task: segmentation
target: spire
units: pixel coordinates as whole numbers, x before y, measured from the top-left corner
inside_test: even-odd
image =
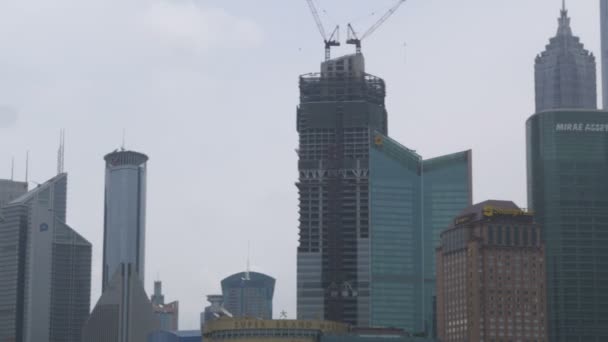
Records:
[[[562,0],[562,8],[560,12],[560,17],[558,20],[558,25],[559,23],[557,35],[559,36],[562,35],[567,35],[571,36],[572,35],[572,31],[570,25],[570,19],[568,16],[568,11],[566,7],[566,0]]]

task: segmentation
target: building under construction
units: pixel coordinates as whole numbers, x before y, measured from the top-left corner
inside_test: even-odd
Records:
[[[388,123],[385,105],[385,84],[382,79],[366,73],[363,54],[358,53],[323,62],[319,73],[300,76],[300,105],[297,111],[297,128],[299,135],[299,180],[297,184],[300,202],[298,262],[298,319],[322,319],[343,322],[362,327],[397,327],[413,332],[431,331],[433,326],[434,266],[433,252],[435,241],[453,217],[471,203],[471,152],[467,151],[425,161],[417,154],[388,137]]]

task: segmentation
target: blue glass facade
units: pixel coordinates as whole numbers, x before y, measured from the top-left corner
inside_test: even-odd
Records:
[[[422,209],[420,198],[421,192],[420,169],[421,157],[382,135],[376,132],[370,153],[370,212],[371,266],[371,326],[397,327],[410,330],[419,327],[421,300],[421,284],[420,280],[421,268],[421,246],[419,242],[421,238]]]
[[[422,245],[423,263],[422,267],[423,279],[423,312],[425,331],[434,330],[436,326],[435,321],[434,298],[436,294],[436,271],[435,250],[440,244],[440,234],[451,224],[453,219],[465,208],[472,204],[472,156],[471,151],[465,151],[423,161],[422,167],[423,181],[423,228]]]
[[[424,161],[419,155],[380,133],[373,131],[369,156],[370,202],[370,280],[370,326],[399,328],[412,332],[432,332],[434,325],[433,299],[435,295],[435,248],[439,245],[439,233],[448,226],[453,218],[472,203],[471,164],[471,151],[466,151]]]

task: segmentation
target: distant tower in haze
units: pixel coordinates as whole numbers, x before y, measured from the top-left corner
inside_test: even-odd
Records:
[[[276,280],[273,278],[264,274],[246,271],[232,275],[224,279],[221,283],[223,295],[224,308],[236,318],[272,319],[273,311],[273,299]]]
[[[601,37],[602,42],[601,45],[602,52],[601,56],[602,60],[602,69],[603,91],[603,108],[608,110],[608,0],[601,0],[600,11]]]
[[[123,149],[109,154],[105,156],[106,168],[105,201],[104,228],[103,279],[103,287],[104,291],[114,273],[118,270],[121,263],[131,264],[139,279],[144,283],[145,233],[146,199],[146,177],[148,157],[144,154],[132,151],[127,151]]]
[[[594,55],[585,49],[579,38],[573,35],[567,10],[564,6],[561,11],[557,34],[551,39],[545,50],[536,58],[535,67],[536,112],[558,109],[597,109],[596,64]]]
[[[154,281],[154,293],[151,297],[151,301],[154,308],[154,311],[160,323],[160,330],[167,331],[178,331],[179,308],[179,302],[177,301],[165,304],[164,296],[162,293],[162,285],[161,281]]]

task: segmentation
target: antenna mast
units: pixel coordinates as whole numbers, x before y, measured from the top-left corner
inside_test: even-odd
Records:
[[[11,162],[11,181],[15,180],[14,179],[14,166],[15,160],[13,155]]]
[[[314,0],[307,0],[308,6],[309,6],[314,19],[317,25],[319,31],[324,41],[325,47],[325,61],[329,60],[331,57],[331,46],[340,46],[340,29],[339,25],[333,30],[331,36],[328,38],[323,24],[321,20],[317,9],[313,1]]]
[[[65,130],[61,128],[60,133],[59,146],[58,150],[57,163],[57,173],[58,175],[64,173],[65,167],[64,169],[65,155]]]
[[[28,183],[29,173],[29,150],[27,150],[26,153],[26,160],[25,177],[25,182]]]

